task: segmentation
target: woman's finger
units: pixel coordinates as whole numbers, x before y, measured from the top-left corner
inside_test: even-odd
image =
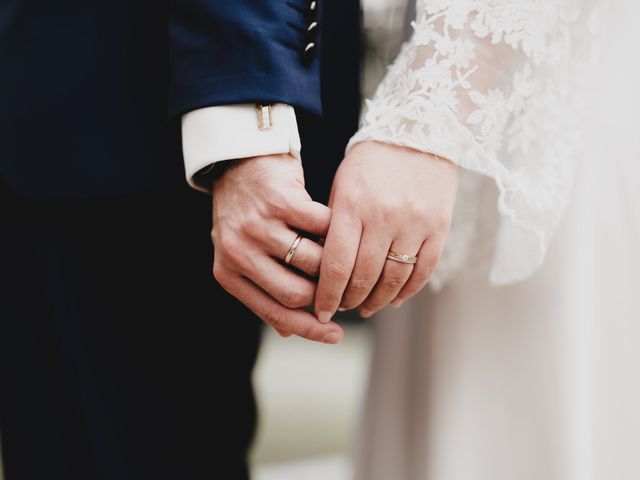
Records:
[[[323,323],[329,322],[340,306],[344,292],[354,267],[356,259],[362,231],[362,225],[360,220],[347,214],[336,213],[331,220],[331,224],[325,241],[315,302],[315,309],[319,321]]]
[[[391,303],[394,307],[398,307],[405,301],[420,292],[427,283],[438,263],[442,250],[442,242],[435,239],[435,237],[429,237],[422,246],[418,255],[418,260],[409,279],[405,284],[396,297]]]
[[[341,303],[341,307],[345,309],[351,309],[356,308],[362,304],[368,297],[375,286],[382,273],[385,263],[387,253],[391,244],[392,239],[383,234],[379,229],[367,228],[365,225],[357,254],[356,262]]]
[[[404,263],[390,259],[386,259],[382,273],[378,281],[373,290],[363,303],[359,310],[361,315],[366,318],[378,311],[395,299],[406,283],[411,276],[414,269],[414,265],[409,263]],[[384,254],[386,256],[389,251],[402,255],[406,255],[415,256],[420,249],[423,239],[415,239],[409,240],[403,239],[394,241],[391,245],[390,249]]]

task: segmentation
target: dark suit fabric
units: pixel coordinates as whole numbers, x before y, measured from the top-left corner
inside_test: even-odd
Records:
[[[229,478],[246,478],[246,452],[251,442],[255,420],[255,408],[251,385],[251,373],[258,346],[260,322],[212,281],[207,197],[187,191],[80,202],[31,201],[3,195],[0,205],[0,302],[2,310],[0,325],[0,421],[6,480],[191,479],[221,478],[220,472],[228,472]]]
[[[303,159],[308,187],[314,198],[327,201],[329,186],[345,144],[356,127],[358,111],[359,5],[353,0],[321,0],[314,14],[306,0],[94,0],[0,0],[0,433],[7,480],[137,480],[246,479],[246,457],[254,432],[256,411],[250,378],[258,347],[261,322],[217,285],[212,277],[211,214],[210,198],[186,188],[181,156],[179,114],[193,108],[242,102],[285,102],[297,107],[303,142]],[[305,31],[316,20],[320,27],[309,34]]]

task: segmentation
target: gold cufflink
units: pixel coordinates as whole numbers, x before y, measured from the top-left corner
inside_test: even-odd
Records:
[[[269,130],[272,126],[272,114],[270,105],[261,105],[256,105],[258,126],[259,130]]]

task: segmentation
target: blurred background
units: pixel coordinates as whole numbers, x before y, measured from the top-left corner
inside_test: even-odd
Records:
[[[367,324],[343,318],[342,323],[345,327],[345,338],[339,346],[315,344],[296,338],[283,339],[274,332],[266,332],[254,377],[259,413],[258,431],[252,457],[255,480],[322,479],[341,480],[351,478],[350,451],[352,437],[358,422],[361,399],[365,390],[371,345]]]
[[[338,347],[315,344],[296,338],[282,339],[274,332],[265,332],[260,355],[254,375],[254,383],[258,400],[259,416],[258,432],[252,455],[254,480],[287,480],[291,479],[320,480],[348,480],[352,476],[351,453],[352,439],[358,426],[362,400],[365,394],[372,340],[369,323],[347,313],[339,317],[340,323],[345,326],[345,338]],[[405,0],[362,0],[364,29],[363,95],[370,99],[405,37],[406,17],[414,13]]]

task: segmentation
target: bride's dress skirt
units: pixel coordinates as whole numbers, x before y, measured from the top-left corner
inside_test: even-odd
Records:
[[[486,272],[464,276],[437,293],[425,292],[398,310],[387,309],[375,319],[375,353],[360,433],[356,446],[357,479],[368,480],[635,480],[640,478],[640,121],[638,45],[640,41],[635,16],[618,22],[618,28],[609,34],[606,59],[594,72],[591,128],[582,153],[571,204],[548,252],[544,266],[530,279],[507,287],[490,286]],[[492,208],[484,212],[487,222],[496,222]],[[485,201],[491,199],[491,181],[487,181]]]

